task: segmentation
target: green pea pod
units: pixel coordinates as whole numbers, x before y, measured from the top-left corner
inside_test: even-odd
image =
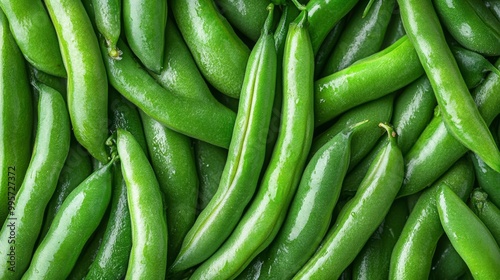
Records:
[[[323,70],[322,77],[332,74],[348,67],[358,60],[373,54],[380,50],[388,24],[396,2],[395,0],[385,0],[375,1],[366,15],[364,14],[367,4],[373,0],[361,0],[354,9],[344,30],[341,35],[337,44],[329,58]]]
[[[55,217],[49,231],[36,250],[34,254],[29,267],[22,279],[65,279],[69,275],[77,260],[84,246],[98,226],[102,219],[109,203],[111,195],[112,166],[116,158],[112,158],[105,166],[93,173],[87,178],[76,188],[68,196]]]
[[[34,150],[22,184],[15,198],[9,195],[9,213],[0,232],[0,255],[7,256],[0,264],[0,279],[19,279],[25,271],[29,265],[36,241],[41,229],[45,209],[56,187],[58,178],[69,151],[70,143],[70,127],[67,109],[61,94],[42,84],[35,84],[39,91],[37,134],[35,138]]]
[[[250,52],[249,48],[238,37],[231,26],[227,21],[217,10],[213,0],[181,0],[174,1],[170,4],[179,29],[195,60],[200,70],[209,83],[213,85],[216,89],[231,97],[238,98],[241,90],[245,74],[245,68]]]
[[[488,199],[488,194],[480,189],[475,189],[472,193],[470,202],[472,205],[472,209],[475,213],[485,225],[491,233],[495,239],[498,245],[500,246],[500,209]]]
[[[350,158],[349,171],[358,164],[364,157],[373,148],[384,131],[377,126],[378,123],[385,122],[390,122],[393,109],[393,102],[395,94],[391,94],[355,107],[341,115],[331,127],[315,138],[310,153],[312,155],[337,134],[344,129],[356,123],[364,120],[368,120],[372,124],[364,126],[356,131],[353,136],[352,143],[352,150]]]
[[[488,72],[494,72],[498,75],[500,75],[499,70],[494,66],[482,55],[472,51],[465,49],[461,47],[457,44],[450,44],[450,48],[456,60],[465,82],[469,88],[473,88],[477,86],[484,81],[485,75]]]
[[[131,223],[132,235],[132,245],[125,279],[164,279],[166,274],[167,250],[167,241],[168,237],[166,221],[160,188],[154,172],[147,158],[142,149],[132,134],[127,131],[122,129],[117,129],[117,144],[118,154],[120,158],[122,172],[127,188],[127,197]]]
[[[68,108],[74,135],[81,145],[87,149],[92,156],[103,163],[108,162],[108,156],[105,146],[105,142],[108,137],[107,130],[107,102],[108,94],[107,89],[108,85],[104,65],[100,56],[98,42],[91,23],[83,5],[80,1],[66,0],[62,1],[56,0],[44,0],[55,28],[60,45],[63,61],[68,74],[67,98]]]
[[[168,6],[166,0],[147,1],[145,0],[123,0],[122,6],[123,20],[123,28],[125,37],[130,48],[146,68],[156,73],[160,73],[163,62],[165,27],[167,19],[167,14]]]
[[[309,31],[315,55],[316,54],[327,35],[341,19],[351,11],[359,0],[335,0],[331,1],[327,0],[309,0],[306,6],[306,9],[308,13]]]
[[[132,244],[132,235],[130,215],[127,202],[127,187],[123,177],[120,165],[115,164],[113,168],[112,189],[112,195],[109,208],[109,218],[102,238],[101,245],[93,261],[85,278],[89,280],[98,279],[123,279],[126,273]]]
[[[0,216],[0,222],[4,223],[9,211],[9,206],[13,206],[14,197],[22,183],[29,164],[32,150],[31,142],[33,127],[33,101],[24,60],[21,53],[16,44],[9,29],[9,25],[5,16],[1,10],[0,11],[0,101]]]
[[[199,181],[198,180],[193,148],[190,138],[169,129],[147,115],[142,113],[142,120],[144,127],[147,142],[151,157],[151,164],[156,175],[161,190],[165,196],[167,226],[168,230],[168,251],[167,264],[171,265],[179,253],[184,238],[195,222],[197,211]]]
[[[64,99],[66,100],[67,98],[67,81],[65,78],[57,77],[39,70],[31,66],[29,70],[31,75],[32,75],[32,79],[34,79],[56,90],[62,94]]]
[[[352,65],[338,72],[320,79],[315,82],[315,116],[316,126],[323,124],[344,112],[356,106],[369,101],[374,100],[395,91],[412,82],[423,74],[423,69],[412,44],[406,35],[391,46]]]
[[[399,199],[394,201],[387,215],[382,223],[370,238],[352,264],[352,279],[381,279],[379,280],[388,279],[389,274],[390,260],[392,251],[402,231],[408,216],[408,208],[404,199]]]
[[[295,274],[308,260],[319,246],[329,227],[334,207],[338,200],[343,179],[347,171],[351,150],[351,141],[353,132],[367,125],[366,121],[361,124],[356,124],[345,129],[330,140],[311,158],[304,171],[296,193],[292,201],[283,225],[268,249],[261,268],[260,278],[271,279],[291,279]]]
[[[252,1],[236,0],[214,0],[221,13],[228,21],[233,26],[254,42],[257,41],[260,36],[261,31],[267,16],[266,8],[269,4],[270,0],[256,0]]]
[[[394,43],[406,34],[399,11],[399,7],[396,6],[394,11],[393,12],[385,34],[381,48],[382,49],[384,49],[388,47]]]
[[[120,59],[121,52],[116,46],[117,43],[120,37],[121,32],[122,0],[92,0],[93,7],[96,25],[97,30],[104,36],[109,50],[108,52],[110,56],[116,59]]]
[[[10,28],[12,35],[24,56],[26,60],[36,68],[49,74],[61,77],[66,77],[66,72],[60,50],[57,36],[48,14],[41,0],[34,1],[24,0],[11,1],[7,0],[1,0],[0,6],[9,22]]]
[[[240,219],[246,206],[254,194],[259,178],[255,173],[261,170],[264,162],[267,133],[271,117],[276,77],[276,53],[273,36],[271,29],[273,21],[274,7],[270,6],[270,11],[261,35],[250,55],[241,94],[237,117],[225,167],[216,193],[207,206],[200,214],[184,240],[178,257],[170,269],[174,272],[179,272],[202,262],[215,252],[230,234]],[[244,172],[251,169],[253,172]]]
[[[500,1],[496,0],[484,0],[484,3],[489,9],[497,19],[498,20],[500,20]]]
[[[131,52],[123,42],[119,41],[118,46],[123,53],[122,59],[118,62],[108,56],[105,43],[101,40],[101,48],[111,85],[126,98],[144,112],[169,128],[197,139],[199,139],[221,147],[228,147],[230,141],[235,119],[235,113],[221,105],[213,104],[208,103],[202,100],[197,100],[183,96],[176,95],[159,84],[133,59]]]
[[[477,155],[478,154],[470,153],[469,152],[471,160],[474,165],[477,182],[479,187],[485,191],[488,195],[488,199],[492,201],[498,208],[500,204],[500,188],[498,188],[498,182],[500,182],[500,173],[493,170],[480,159]]]
[[[453,246],[465,262],[473,275],[474,279],[495,279],[498,275],[498,269],[500,266],[500,248],[491,234],[486,227],[481,221],[473,212],[445,183],[440,189],[436,195],[437,207],[442,225],[446,234],[450,240]]]
[[[449,131],[443,121],[438,110],[433,118],[419,137],[416,142],[405,156],[405,180],[398,196],[403,196],[418,192],[430,185],[468,151]],[[500,76],[495,73],[490,73],[484,82],[473,90],[472,95],[480,112],[486,123],[491,123],[496,116],[500,113],[500,96],[496,93],[500,88]],[[500,61],[497,61],[494,66],[499,67]]]
[[[423,67],[431,83],[438,105],[441,109],[442,118],[447,128],[454,137],[466,147],[480,155],[483,160],[494,169],[500,172],[500,152],[488,128],[487,124],[481,115],[463,79],[456,62],[444,36],[438,17],[430,0],[398,0],[404,26],[410,41],[414,46]]]
[[[342,209],[335,223],[326,236],[321,246],[296,275],[293,279],[337,279],[355,258],[383,220],[390,208],[401,185],[403,178],[403,157],[396,141],[396,136],[392,128],[386,124],[380,124],[387,132],[389,140],[388,145],[378,154],[355,195]]]
[[[196,159],[197,171],[199,179],[198,212],[201,212],[208,204],[215,194],[219,186],[219,184],[227,158],[228,150],[212,145],[202,141],[194,141],[194,146]]]
[[[428,278],[432,265],[432,258],[439,240],[444,232],[438,215],[436,196],[441,186],[447,184],[462,200],[466,200],[472,189],[474,182],[474,175],[473,166],[467,158],[462,158],[437,181],[431,187],[422,193],[409,216],[404,228],[393,250],[390,265],[390,274],[389,279],[421,279]]]
[[[328,34],[318,50],[317,54],[315,56],[315,78],[318,79],[321,75],[328,60],[333,51],[333,50],[345,28],[349,15],[344,16]]]
[[[460,276],[464,275],[467,270],[468,270],[467,266],[463,260],[453,247],[453,246],[446,235],[443,235],[438,242],[435,253],[434,254],[432,267],[429,275],[429,279],[441,280],[446,279],[459,279]]]
[[[454,38],[462,45],[467,48],[489,56],[500,55],[500,22],[486,6],[484,2],[480,0],[451,1],[433,0],[434,6],[441,22]]]
[[[45,217],[41,231],[38,238],[40,242],[48,231],[51,225],[53,220],[67,196],[83,181],[92,173],[92,166],[90,158],[87,151],[79,144],[75,141],[72,141],[70,147],[68,155],[59,176],[58,182],[54,192],[46,208]]]
[[[289,203],[297,186],[305,164],[312,140],[313,128],[313,99],[314,59],[312,47],[307,28],[307,14],[304,10],[290,26],[285,45],[283,64],[283,112],[288,112],[282,120],[277,143],[269,164],[264,174],[257,192],[247,210],[232,233],[223,245],[207,260],[195,270],[192,279],[211,278],[225,279],[235,277],[263,250],[268,246],[277,233],[285,217]],[[282,176],[284,171],[289,176]]]

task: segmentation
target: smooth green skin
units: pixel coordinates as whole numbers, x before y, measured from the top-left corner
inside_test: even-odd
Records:
[[[60,93],[42,84],[37,84],[40,94],[38,106],[38,117],[37,132],[32,156],[23,181],[15,198],[13,209],[9,209],[8,216],[0,233],[0,254],[6,256],[10,251],[12,245],[15,249],[15,272],[9,270],[10,264],[6,261],[0,262],[0,279],[19,279],[27,268],[28,268],[37,238],[41,230],[45,209],[56,187],[58,178],[69,151],[70,143],[70,127],[69,118],[65,103]],[[15,238],[9,239],[12,230],[8,226],[10,222],[15,222]]]
[[[365,245],[352,264],[352,279],[372,279],[387,280],[389,275],[390,260],[392,251],[402,231],[408,216],[408,210],[406,202],[404,199],[399,199],[394,201],[384,220]]]
[[[467,266],[460,256],[456,251],[446,235],[443,235],[438,242],[436,249],[434,254],[432,267],[429,275],[429,279],[442,280],[448,280],[457,279],[461,276],[468,270]]]
[[[155,120],[141,113],[146,138],[151,158],[151,163],[165,198],[167,226],[168,230],[168,251],[167,264],[170,266],[177,256],[181,248],[182,243],[186,235],[195,222],[197,213],[198,193],[199,184],[195,161],[194,152],[190,138],[167,128]]]
[[[33,78],[38,81],[56,90],[62,94],[64,99],[66,100],[67,98],[67,82],[66,78],[57,77],[47,73],[41,71],[31,66],[29,70]]]
[[[395,130],[398,135],[398,144],[403,154],[405,155],[413,145],[430,121],[432,119],[437,102],[429,80],[426,75],[422,75],[421,77],[410,84],[398,95],[395,101],[392,122]]]
[[[134,60],[130,50],[122,41],[119,41],[118,46],[123,53],[122,59],[117,61],[108,56],[104,42],[101,42],[101,49],[108,73],[109,80],[112,86],[116,89],[126,98],[144,112],[169,128],[197,139],[205,141],[215,145],[228,148],[236,116],[236,114],[229,109],[221,105],[211,104],[204,101],[177,95],[161,86]]]
[[[112,166],[114,159],[113,159],[103,167],[93,173],[76,188],[73,190],[64,202],[56,216],[47,234],[34,253],[29,268],[21,279],[65,279],[69,275],[77,260],[84,246],[100,223],[108,206],[111,196]]]
[[[492,201],[498,208],[500,204],[500,189],[498,186],[498,182],[500,182],[500,173],[493,170],[482,161],[477,155],[473,153],[469,153],[470,158],[474,165],[477,182],[479,187],[483,189],[488,195],[488,199]]]
[[[382,49],[384,49],[388,47],[394,43],[406,34],[401,18],[399,11],[395,9],[393,12],[389,23],[385,34],[381,48]]]
[[[234,98],[238,98],[242,87],[244,78],[247,61],[250,54],[250,50],[236,34],[231,26],[228,22],[217,10],[213,0],[180,0],[170,3],[175,18],[180,31],[193,56],[195,61],[204,77],[218,90],[226,95]]]
[[[57,34],[64,64],[67,71],[67,101],[73,132],[79,143],[88,150],[93,157],[103,163],[108,162],[108,155],[105,148],[105,142],[108,137],[107,129],[108,125],[107,119],[108,85],[105,68],[100,55],[98,41],[89,18],[82,3],[74,0],[44,0]]]
[[[130,48],[146,68],[156,73],[160,73],[163,62],[165,27],[167,19],[168,9],[167,0],[161,0],[151,1],[143,0],[122,0],[123,28],[125,37]]]
[[[24,60],[9,29],[9,25],[5,16],[0,9],[0,61],[3,61],[0,65],[0,185],[0,222],[3,223],[8,214],[8,208],[9,198],[14,197],[21,185],[30,161],[32,149],[31,143],[33,128],[33,106],[32,95]]]
[[[321,45],[328,34],[340,20],[350,12],[358,2],[358,0],[311,0],[306,4],[306,9],[308,13],[309,30],[314,52],[315,55],[317,53]]]
[[[497,19],[498,20],[500,20],[500,1],[496,0],[483,0],[485,4],[490,10]]]
[[[486,226],[491,233],[495,239],[498,245],[500,246],[500,209],[488,199],[488,194],[480,189],[475,189],[471,195],[470,203],[472,204],[472,209],[474,212]]]
[[[457,61],[458,66],[466,84],[469,89],[473,88],[477,86],[484,81],[485,75],[489,71],[496,72],[499,76],[500,74],[499,70],[494,67],[485,57],[477,53],[463,48],[457,44],[450,44],[450,48],[453,54]]]
[[[36,68],[53,75],[61,77],[66,77],[66,70],[63,61],[56,32],[47,12],[41,0],[34,1],[26,0],[18,0],[14,1],[6,0],[1,0],[0,6],[8,20],[11,32],[19,48],[23,54],[26,60]]]
[[[445,184],[439,190],[436,196],[437,206],[441,223],[447,236],[450,240],[453,246],[465,262],[473,275],[474,279],[495,279],[498,275],[498,269],[500,266],[500,249],[494,238],[483,223],[465,203]]]
[[[265,279],[291,279],[295,274],[308,260],[319,246],[329,227],[332,217],[333,209],[339,197],[343,179],[347,171],[351,150],[352,128],[348,128],[335,136],[312,157],[303,172],[300,183],[289,208],[286,218],[278,234],[267,250],[259,277]]]
[[[317,54],[315,56],[315,79],[319,79],[326,64],[333,50],[344,30],[348,20],[349,16],[347,15],[342,18],[328,34],[318,50]]]
[[[215,194],[219,186],[220,179],[222,175],[226,161],[228,152],[227,150],[207,143],[202,141],[194,141],[194,145],[197,169],[199,181],[198,204],[198,212],[201,212],[208,204]]]
[[[312,140],[314,126],[313,119],[313,95],[314,59],[312,47],[307,28],[307,12],[302,12],[297,19],[290,26],[285,45],[283,64],[283,111],[288,112],[282,120],[279,134],[272,157],[251,204],[233,232],[223,245],[207,260],[195,270],[192,279],[225,279],[235,277],[265,248],[269,245],[281,226],[287,212],[287,208],[298,185],[305,164]]]
[[[261,31],[268,14],[266,9],[270,2],[269,0],[256,0],[252,1],[238,0],[214,0],[220,12],[229,22],[233,26],[254,42],[260,37]]]
[[[130,212],[131,225],[132,231],[132,245],[125,279],[164,279],[166,272],[168,234],[165,214],[161,191],[153,169],[142,149],[132,134],[127,131],[122,129],[117,129],[117,143],[118,153],[120,157],[122,173],[127,186],[128,207]]]
[[[310,155],[312,155],[338,133],[347,127],[367,119],[371,125],[365,126],[360,129],[355,131],[352,141],[352,150],[350,158],[349,170],[356,166],[371,150],[376,144],[378,140],[383,134],[384,130],[379,128],[378,124],[382,122],[390,122],[393,109],[394,94],[391,94],[355,107],[341,115],[331,127],[317,137],[314,141],[311,150]]]
[[[396,1],[394,0],[383,0],[375,1],[365,16],[364,13],[367,5],[371,0],[361,0],[354,8],[348,22],[340,36],[339,40],[325,65],[322,73],[322,77],[327,76],[346,68],[358,60],[369,56],[380,50],[386,30],[392,15]]]
[[[344,112],[356,106],[379,98],[397,90],[405,86],[421,76],[424,72],[414,48],[406,35],[391,46],[352,65],[338,72],[320,79],[315,82],[315,125],[318,126],[334,118]]]
[[[72,140],[67,158],[59,175],[58,182],[54,192],[46,208],[45,217],[43,223],[42,229],[38,238],[40,242],[48,231],[53,220],[67,196],[82,182],[92,173],[92,164],[87,151],[79,144],[76,141]]]
[[[437,179],[461,157],[468,151],[449,131],[443,121],[438,110],[433,118],[416,142],[405,156],[405,177],[403,185],[398,196],[403,196],[415,193],[431,185]],[[486,123],[490,124],[493,120],[500,112],[500,97],[497,93],[500,89],[500,76],[495,73],[490,73],[484,82],[473,90],[472,95],[477,106]],[[498,67],[500,60],[494,64]]]
[[[239,107],[226,163],[217,191],[206,207],[200,214],[184,240],[179,255],[170,270],[176,272],[189,268],[207,259],[219,248],[239,222],[245,208],[254,194],[258,184],[259,174],[263,167],[266,148],[267,132],[270,122],[273,106],[277,61],[274,38],[271,29],[273,21],[273,8],[271,8],[261,36],[254,47],[250,55],[240,98]]]
[[[132,235],[130,215],[128,207],[127,196],[127,188],[122,174],[120,164],[115,164],[113,168],[112,196],[110,201],[108,222],[104,232],[99,250],[96,255],[93,262],[90,267],[85,279],[91,280],[96,279],[123,279],[126,273],[128,265],[129,257],[132,245]]]
[[[500,55],[500,22],[486,6],[484,2],[480,0],[467,0],[463,1],[449,0],[434,0],[433,2],[436,12],[439,16],[439,19],[450,34],[462,45],[467,48],[489,56]]]
[[[382,125],[387,131],[389,141],[387,146],[378,154],[355,195],[342,209],[335,223],[323,241],[321,246],[296,275],[293,279],[337,279],[355,258],[381,223],[388,212],[402,183],[403,177],[403,157],[396,141],[396,136],[392,128],[386,124]]]
[[[486,163],[496,170],[500,172],[500,152],[488,128],[469,91],[446,40],[437,15],[432,4],[431,0],[398,0],[404,27],[408,37],[415,49],[434,91],[438,105],[441,109],[441,115],[448,131],[467,148],[479,154]]]
[[[390,265],[390,270],[389,279],[421,279],[428,278],[432,265],[432,258],[439,240],[444,232],[438,215],[436,196],[439,191],[441,185],[448,185],[462,200],[466,200],[472,190],[474,183],[474,172],[472,164],[465,158],[463,158],[452,167],[437,181],[431,187],[422,193],[410,214],[401,234],[393,250]]]
[[[122,0],[91,0],[93,7],[95,19],[95,22],[98,32],[103,35],[106,41],[107,45],[109,49],[109,55],[116,59],[120,59],[120,50],[115,47],[120,37],[121,32]]]

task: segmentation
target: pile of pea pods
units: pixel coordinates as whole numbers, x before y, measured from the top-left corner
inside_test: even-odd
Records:
[[[0,0],[0,222],[0,280],[63,279],[320,279],[500,279],[500,0],[23,0]]]

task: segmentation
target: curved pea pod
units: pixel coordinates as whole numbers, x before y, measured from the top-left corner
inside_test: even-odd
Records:
[[[63,61],[56,32],[49,16],[41,0],[34,1],[18,0],[16,1],[2,0],[0,6],[9,22],[10,29],[15,40],[26,60],[36,68],[47,73],[60,77],[66,77],[66,70]]]
[[[465,262],[473,275],[474,279],[495,279],[498,275],[498,269],[500,266],[500,249],[494,238],[483,223],[474,213],[445,183],[439,190],[436,195],[437,209],[439,214],[440,220],[446,234],[450,240],[453,246]]]
[[[227,19],[229,23],[254,42],[257,41],[260,36],[261,30],[267,17],[267,13],[266,8],[269,4],[270,0],[256,0],[252,1],[236,0],[215,0],[215,2],[218,7],[221,14]]]
[[[23,57],[13,38],[8,25],[7,19],[0,9],[0,121],[0,222],[3,223],[8,214],[9,210],[15,195],[22,183],[31,158],[32,146],[31,147],[33,126],[33,105],[32,94]]]
[[[55,28],[59,42],[63,60],[67,73],[67,104],[74,135],[81,145],[86,148],[93,157],[103,163],[108,162],[108,154],[105,147],[105,142],[108,137],[107,128],[108,84],[105,67],[99,52],[99,45],[91,22],[81,1],[66,0],[62,1],[46,0],[45,3]]]
[[[19,279],[25,271],[29,265],[36,241],[41,229],[45,209],[55,189],[59,175],[69,151],[70,143],[70,127],[68,113],[63,99],[60,93],[42,84],[36,84],[39,91],[38,112],[38,121],[33,152],[23,181],[14,199],[13,195],[9,195],[10,206],[8,215],[0,232],[0,253],[4,256],[9,255],[9,262],[5,261],[0,262],[0,279]]]
[[[318,79],[321,75],[324,68],[328,60],[344,29],[347,23],[349,15],[347,15],[341,19],[328,34],[318,50],[315,56],[315,78]]]
[[[389,140],[388,145],[378,154],[355,195],[341,210],[335,223],[323,241],[321,246],[296,275],[293,279],[337,279],[352,262],[381,223],[388,212],[402,183],[403,175],[403,157],[396,141],[396,136],[392,128],[386,124],[379,124],[387,130]]]
[[[392,251],[402,231],[408,216],[408,208],[404,199],[399,199],[394,201],[388,213],[379,227],[370,238],[352,264],[352,279],[388,279],[389,274],[390,260]]]
[[[488,229],[495,239],[498,245],[500,246],[500,209],[488,199],[488,194],[480,189],[476,189],[472,192],[470,201],[471,207],[474,212],[485,225]]]
[[[469,152],[470,158],[474,165],[477,182],[479,187],[485,191],[488,195],[488,199],[492,201],[498,208],[500,204],[500,188],[498,188],[498,182],[500,182],[500,173],[493,170],[480,159],[477,155],[478,154],[470,153]]]
[[[414,48],[411,42],[404,36],[391,46],[377,53],[359,61],[352,65],[338,72],[320,79],[315,82],[315,125],[318,126],[334,118],[344,112],[356,106],[369,101],[377,99],[401,88],[410,83],[422,75],[424,72]]]
[[[429,276],[429,279],[434,279],[438,280],[447,279],[460,279],[459,277],[465,274],[468,270],[467,266],[463,260],[453,247],[453,246],[446,235],[443,235],[438,242],[433,258],[433,262]]]
[[[97,30],[105,37],[106,42],[109,49],[109,55],[116,59],[120,59],[121,52],[116,46],[117,43],[120,37],[122,27],[121,23],[122,13],[122,0],[91,0],[93,8],[95,18],[95,22]]]
[[[231,97],[238,98],[242,87],[245,74],[245,68],[250,52],[249,48],[238,37],[231,26],[227,21],[217,10],[213,0],[181,0],[174,1],[170,4],[179,29],[195,60],[201,72],[206,79],[211,84],[218,90]]]
[[[484,2],[480,0],[471,0],[459,1],[453,0],[449,1],[439,0],[433,0],[434,7],[439,16],[440,20],[453,37],[462,45],[472,50],[489,56],[500,55],[500,22],[491,12],[486,6]]]
[[[105,63],[111,85],[126,98],[144,112],[164,125],[169,128],[197,139],[203,140],[212,144],[223,147],[228,147],[230,141],[235,119],[235,113],[220,104],[212,104],[204,101],[177,95],[161,86],[134,60],[130,50],[123,42],[119,41],[118,46],[123,53],[122,59],[118,61],[111,58],[107,55],[107,49],[104,42],[101,40],[101,50]]]
[[[125,279],[164,279],[166,273],[168,234],[163,201],[159,185],[152,167],[142,149],[131,133],[122,129],[117,129],[117,148],[120,159],[122,172],[127,188],[127,198],[130,215],[132,238],[132,245]]]
[[[268,166],[262,178],[258,189],[245,213],[232,233],[220,248],[207,260],[195,270],[192,279],[209,279],[213,278],[224,279],[235,277],[242,272],[251,261],[270,244],[281,226],[285,217],[287,208],[300,179],[305,164],[312,140],[313,128],[313,94],[314,58],[310,39],[307,29],[307,14],[303,11],[296,20],[290,26],[285,45],[283,64],[283,112],[288,112],[282,120],[276,146]],[[283,176],[284,172],[289,175]]]
[[[343,179],[347,171],[351,150],[351,142],[353,131],[367,125],[366,121],[361,124],[356,124],[343,130],[324,145],[311,159],[304,170],[300,183],[289,208],[283,225],[266,252],[259,277],[263,279],[291,279],[295,274],[308,260],[319,246],[329,227],[334,207],[338,200]]]
[[[388,25],[381,48],[384,49],[388,47],[394,43],[406,34],[399,11],[397,6],[396,5],[395,9],[392,14],[391,19]]]
[[[254,47],[249,59],[242,91],[234,130],[226,162],[217,191],[206,207],[199,215],[184,239],[179,255],[169,269],[173,272],[179,272],[202,262],[216,251],[231,233],[239,221],[246,206],[254,194],[258,183],[259,176],[256,176],[255,172],[260,173],[264,162],[267,133],[271,117],[276,77],[276,53],[273,36],[270,29],[273,22],[273,8],[272,6],[261,36]],[[245,172],[250,169],[253,172]]]
[[[396,2],[395,0],[388,0],[374,1],[367,13],[365,13],[366,7],[371,0],[361,0],[355,7],[340,37],[338,42],[328,60],[323,70],[322,77],[327,76],[346,68],[358,60],[369,56],[380,50],[388,24]]]
[[[450,44],[450,48],[453,54],[457,61],[458,66],[466,84],[469,89],[474,88],[484,81],[487,72],[494,72],[498,75],[500,75],[500,71],[489,61],[482,55],[472,51],[465,49],[461,47],[457,44]]]
[[[102,219],[109,203],[111,195],[112,166],[115,160],[113,159],[103,167],[94,172],[70,193],[57,214],[47,234],[34,253],[33,258],[29,267],[22,279],[64,279],[69,275],[78,258],[84,246],[98,226]]]
[[[484,0],[484,3],[495,17],[499,20],[500,20],[500,1],[494,0]]]
[[[390,274],[389,279],[419,279],[428,278],[432,265],[432,258],[439,240],[444,232],[438,215],[436,196],[441,186],[445,184],[449,186],[462,200],[466,200],[472,189],[474,182],[474,173],[472,165],[467,158],[462,158],[441,177],[433,186],[422,193],[410,214],[401,234],[393,250],[390,265]]]

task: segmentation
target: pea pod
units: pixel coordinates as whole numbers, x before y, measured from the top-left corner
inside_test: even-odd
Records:
[[[463,48],[456,44],[450,44],[450,48],[456,60],[465,82],[469,88],[473,88],[477,86],[484,81],[485,75],[488,72],[494,72],[498,75],[500,75],[499,70],[494,66],[484,57],[480,54]]]
[[[93,157],[104,163],[108,161],[108,156],[105,146],[105,142],[108,137],[107,130],[107,101],[108,95],[107,88],[108,84],[104,65],[100,56],[98,42],[91,23],[83,5],[80,1],[66,0],[62,1],[56,0],[44,0],[57,34],[64,64],[68,75],[67,98],[68,108],[74,135],[81,145],[86,148]]]
[[[49,74],[61,77],[66,77],[66,72],[61,55],[59,44],[55,29],[45,8],[41,0],[34,1],[16,0],[18,1],[1,0],[0,6],[3,11],[4,15],[8,20],[13,37],[27,61],[36,68]]]
[[[432,257],[439,240],[444,232],[440,222],[436,204],[436,195],[439,191],[440,187],[445,184],[451,188],[462,200],[466,200],[472,189],[474,182],[474,173],[472,165],[466,157],[459,161],[445,174],[428,189],[422,193],[409,216],[401,235],[396,244],[392,253],[389,279],[419,279],[428,278],[432,265]]]
[[[93,7],[96,25],[97,30],[105,37],[106,42],[109,49],[109,55],[116,59],[120,59],[121,52],[116,46],[120,36],[121,32],[122,0],[92,0]]]
[[[381,48],[384,49],[389,46],[391,45],[406,34],[401,18],[399,11],[399,7],[397,6],[396,5],[395,9],[392,14],[391,19],[387,28]]]
[[[226,163],[217,191],[206,207],[200,214],[184,240],[178,257],[170,269],[174,272],[181,271],[202,262],[215,252],[229,235],[237,224],[246,206],[254,194],[259,178],[254,172],[260,173],[264,162],[267,133],[271,117],[276,77],[276,53],[273,36],[271,29],[273,21],[274,7],[270,6],[270,12],[263,29],[262,34],[253,49],[249,59],[242,91],[240,95],[240,103]],[[244,172],[251,169],[253,172]]]
[[[257,192],[247,210],[232,233],[222,246],[207,260],[195,270],[192,279],[209,278],[216,277],[220,279],[235,277],[263,250],[268,246],[277,233],[285,217],[288,205],[298,184],[311,145],[313,129],[313,98],[314,60],[311,42],[307,29],[307,15],[304,10],[290,26],[285,45],[283,64],[283,112],[288,112],[282,120],[276,146],[268,166],[264,174]],[[290,176],[281,176],[285,172]]]
[[[118,154],[120,158],[122,172],[127,188],[127,198],[130,215],[132,234],[132,245],[125,279],[164,279],[166,272],[167,241],[168,235],[164,207],[158,182],[151,166],[147,158],[142,149],[130,132],[122,129],[117,129],[117,144]]]
[[[403,87],[419,77],[423,74],[423,69],[411,42],[404,36],[399,40],[388,48],[357,62],[353,65],[333,74],[320,79],[315,82],[315,116],[316,126],[323,124],[351,108],[361,104],[381,97]]]
[[[9,29],[9,25],[5,16],[0,9],[0,62],[0,106],[0,213],[0,223],[4,222],[12,205],[15,195],[21,186],[29,164],[31,155],[32,148],[31,143],[33,123],[33,105],[32,96],[24,60],[20,51]]]
[[[484,2],[485,4],[497,19],[500,20],[500,2],[496,0],[484,0]]]
[[[480,159],[476,154],[470,153],[470,158],[474,165],[477,182],[479,187],[483,189],[488,195],[488,199],[492,201],[498,208],[500,204],[500,190],[498,187],[498,182],[500,182],[500,173],[493,170]]]
[[[34,150],[22,184],[15,198],[9,195],[9,213],[0,232],[0,255],[9,257],[0,262],[0,279],[19,279],[28,267],[30,262],[36,241],[41,229],[45,209],[55,189],[59,175],[69,151],[70,143],[70,127],[68,113],[63,99],[60,93],[42,84],[37,84],[39,92],[37,133],[35,137]]]
[[[102,219],[109,203],[111,195],[112,166],[116,158],[111,160],[103,167],[93,173],[71,192],[56,215],[52,224],[47,234],[34,253],[33,258],[29,267],[22,279],[65,279],[70,273],[77,260],[79,255],[87,241],[98,226]]]
[[[228,96],[236,98],[239,96],[245,75],[245,68],[250,52],[249,48],[241,41],[225,18],[221,16],[217,10],[213,0],[180,0],[171,2],[171,7],[178,26],[182,35],[192,54],[200,70],[207,81],[220,91]]]
[[[436,196],[437,207],[442,226],[453,246],[465,262],[473,275],[474,279],[495,279],[498,275],[498,267],[500,267],[500,248],[491,234],[486,227],[481,221],[463,201],[445,184],[441,187]],[[462,234],[465,232],[469,234]]]
[[[467,48],[483,54],[491,56],[500,54],[500,21],[492,14],[483,1],[479,0],[453,1],[434,0],[433,3],[440,20],[447,30],[459,43]]]
[[[500,246],[500,209],[488,199],[488,194],[480,189],[475,189],[472,193],[470,202],[472,206],[471,208],[474,212],[486,226],[495,239],[498,245]]]
[[[438,242],[435,253],[434,254],[432,267],[429,275],[429,279],[434,279],[438,280],[447,279],[459,279],[459,277],[465,274],[468,269],[467,266],[463,260],[453,247],[453,246],[446,235],[443,235]]]
[[[254,42],[257,41],[260,36],[261,31],[267,16],[266,8],[269,4],[270,0],[257,0],[253,1],[233,0],[214,0],[221,13],[228,21],[233,26]]]
[[[380,124],[387,132],[389,140],[388,145],[378,154],[355,195],[342,209],[335,223],[325,238],[322,245],[296,275],[293,279],[337,279],[355,258],[373,233],[384,219],[401,185],[403,178],[403,157],[396,141],[396,136],[392,128],[386,124]]]
[[[320,76],[330,56],[342,33],[347,23],[347,19],[349,18],[349,15],[344,16],[328,34],[318,50],[317,54],[315,56],[315,76],[317,80]]]
[[[423,67],[430,81],[446,127],[455,138],[466,147],[480,155],[483,160],[495,170],[500,171],[500,153],[484,119],[481,115],[463,79],[453,55],[448,46],[437,15],[430,0],[398,0],[404,26],[410,41],[414,46]]]

